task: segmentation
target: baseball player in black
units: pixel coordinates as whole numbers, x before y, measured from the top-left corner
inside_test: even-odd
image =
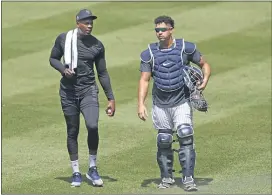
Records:
[[[106,68],[105,53],[105,48],[101,42],[91,34],[93,27],[93,21],[98,17],[93,15],[91,11],[83,9],[76,16],[76,21],[77,27],[71,31],[63,33],[57,36],[49,59],[51,66],[61,73],[62,77],[60,81],[60,88],[59,93],[61,101],[61,104],[67,127],[67,147],[71,162],[73,172],[71,186],[81,186],[82,178],[79,168],[78,155],[78,144],[77,140],[79,131],[80,121],[80,113],[83,114],[88,132],[88,136],[87,140],[89,151],[89,170],[86,176],[95,186],[102,186],[103,182],[98,173],[96,161],[99,141],[98,126],[99,112],[98,87],[95,79],[94,64],[97,71],[98,78],[108,100],[107,111],[107,115],[111,117],[114,116],[115,110],[115,101],[111,86],[110,78]],[[64,58],[64,63],[60,62],[62,57]]]

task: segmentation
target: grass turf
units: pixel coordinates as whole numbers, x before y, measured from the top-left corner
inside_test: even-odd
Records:
[[[271,193],[271,3],[237,2],[212,3],[188,2],[155,3],[151,2],[135,3],[131,2],[84,3],[44,2],[28,3],[20,2],[3,2],[2,29],[2,72],[2,193],[62,194],[119,193],[185,193],[180,187],[178,174],[176,172],[177,185],[165,191],[156,190],[156,185],[159,181],[159,172],[156,162],[156,133],[152,127],[151,118],[145,123],[138,120],[136,112],[137,82],[139,78],[139,53],[146,48],[148,43],[156,40],[153,30],[153,18],[164,13],[170,15],[176,20],[175,37],[183,37],[187,40],[196,42],[200,50],[211,64],[213,73],[205,94],[211,107],[207,114],[195,113],[195,135],[197,152],[196,179],[200,189],[199,193]],[[74,27],[74,16],[81,7],[89,7],[99,18],[95,23],[94,34],[105,44],[108,66],[117,103],[117,110],[115,118],[107,118],[103,113],[106,102],[104,94],[100,87],[101,112],[99,127],[100,134],[99,157],[98,155],[99,170],[105,183],[104,188],[94,188],[85,183],[79,188],[70,189],[69,184],[71,170],[66,149],[66,133],[64,120],[59,103],[58,91],[60,75],[48,64],[50,50],[57,35]],[[79,140],[80,170],[85,174],[88,164],[85,123],[81,120],[81,126]],[[179,164],[176,157],[174,169],[179,170]],[[151,104],[151,93],[149,93],[149,111]],[[56,13],[55,7],[60,7]]]

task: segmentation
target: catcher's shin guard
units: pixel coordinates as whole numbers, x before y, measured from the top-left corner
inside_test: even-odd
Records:
[[[158,135],[157,136],[157,145],[158,149],[157,154],[157,162],[159,166],[161,174],[161,178],[172,178],[173,166],[174,154],[173,156],[172,144],[173,140],[172,131],[168,132],[170,131],[168,129],[167,133],[162,132],[164,131],[159,131]]]
[[[180,164],[182,168],[182,172],[183,176],[189,177],[190,176],[194,176],[194,170],[196,158],[196,155],[194,147],[193,138],[193,129],[191,125],[187,124],[183,124],[179,126],[177,130],[177,134],[180,146],[179,152],[178,150]]]
[[[182,167],[182,175],[187,177],[192,176],[194,176],[194,171],[196,156],[195,150],[193,144],[192,145],[182,146],[181,147],[179,151],[179,158],[180,164]]]

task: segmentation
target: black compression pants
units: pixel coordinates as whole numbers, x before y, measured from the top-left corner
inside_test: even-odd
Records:
[[[68,93],[60,89],[61,104],[65,119],[67,128],[67,147],[70,158],[71,161],[78,160],[78,138],[80,123],[80,114],[81,112],[85,120],[85,124],[88,131],[88,135],[87,140],[89,151],[90,154],[96,154],[98,147],[99,141],[98,126],[99,112],[98,91],[94,89],[96,88],[92,88],[82,96],[77,96],[72,93]]]

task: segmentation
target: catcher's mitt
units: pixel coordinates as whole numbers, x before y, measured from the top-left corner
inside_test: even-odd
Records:
[[[194,90],[194,91],[190,93],[190,102],[193,108],[201,112],[207,112],[208,110],[208,104],[203,95],[202,91],[201,91],[197,89]]]
[[[203,112],[207,112],[208,110],[208,104],[204,97],[204,96],[201,90],[198,89],[198,87],[202,82],[204,77],[202,71],[197,67],[189,65],[190,66],[184,66],[183,72],[184,74],[184,79],[185,83],[189,90],[190,94],[190,102],[193,108],[199,111]]]

